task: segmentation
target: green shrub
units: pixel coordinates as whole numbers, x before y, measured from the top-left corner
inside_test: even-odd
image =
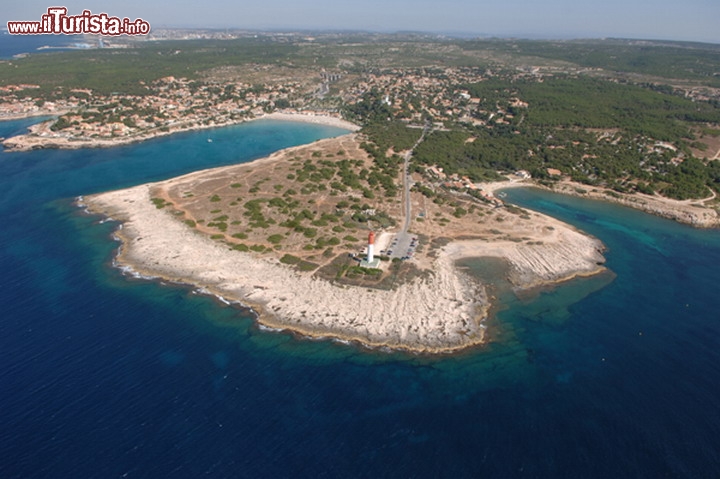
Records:
[[[453,213],[453,217],[454,216],[457,218],[461,218],[467,214],[467,210],[461,207],[457,207]]]
[[[300,262],[301,258],[298,257],[290,254],[285,254],[281,259],[280,257],[280,262],[286,264],[296,264]]]
[[[305,272],[312,271],[318,268],[319,266],[318,264],[306,261],[301,261],[297,266],[298,270]]]
[[[267,239],[270,243],[275,244],[275,245],[280,243],[283,239],[284,238],[283,235],[279,234],[274,234],[270,236]]]
[[[156,208],[161,209],[168,205],[170,203],[166,203],[164,199],[160,198],[151,198],[151,200],[156,207]]]

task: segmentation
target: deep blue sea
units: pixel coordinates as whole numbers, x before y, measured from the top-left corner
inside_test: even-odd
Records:
[[[75,46],[86,43],[81,35],[12,35],[4,32],[0,32],[0,59],[9,59],[16,55],[27,53],[31,53],[52,52],[71,49]],[[18,21],[24,20],[31,21],[40,21],[40,15],[36,18],[15,18],[7,20]],[[38,50],[39,48],[48,46],[53,48],[49,50]]]
[[[611,274],[571,282],[531,298],[518,299],[498,283],[497,292],[505,306],[489,323],[491,344],[450,357],[432,358],[369,351],[327,341],[315,341],[259,330],[245,314],[186,288],[127,278],[110,265],[117,245],[110,237],[116,224],[85,215],[71,204],[75,196],[153,181],[203,168],[253,160],[278,149],[340,134],[340,130],[314,125],[262,121],[228,128],[180,134],[132,146],[94,150],[0,153],[0,478],[195,478],[199,477],[336,478],[715,478],[720,470],[720,232],[696,230],[621,207],[529,190],[509,190],[509,200],[565,220],[603,240]],[[0,138],[22,130],[29,122],[0,122]],[[470,262],[481,276],[495,265]]]

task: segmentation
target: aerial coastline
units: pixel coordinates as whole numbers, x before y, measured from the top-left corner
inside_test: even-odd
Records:
[[[331,126],[353,131],[357,131],[360,127],[337,116],[332,116],[326,113],[304,112],[288,112],[261,113],[256,116],[249,116],[240,118],[230,119],[222,123],[214,123],[206,124],[191,122],[179,123],[167,128],[153,128],[131,136],[120,136],[109,138],[100,138],[91,136],[79,138],[60,135],[52,132],[51,128],[56,120],[50,120],[28,127],[28,133],[3,140],[2,144],[7,152],[49,148],[71,149],[90,148],[107,148],[135,143],[183,132],[225,127],[261,119],[301,122]],[[33,112],[28,114],[8,115],[7,119],[20,119],[54,114],[50,112]]]
[[[351,155],[356,133],[279,152],[270,157],[240,165],[200,171],[166,181],[86,197],[81,200],[91,212],[113,218],[123,224],[116,234],[122,244],[116,259],[117,265],[146,276],[192,285],[230,301],[236,301],[257,311],[259,324],[308,336],[354,341],[369,347],[385,347],[425,353],[448,353],[484,343],[485,321],[492,302],[485,286],[454,266],[462,258],[491,256],[505,259],[511,267],[513,284],[520,289],[553,284],[581,275],[592,275],[605,270],[602,243],[560,222],[538,213],[507,214],[487,205],[480,223],[469,218],[438,224],[445,232],[440,243],[433,242],[434,230],[431,221],[416,223],[412,230],[422,237],[426,248],[401,265],[418,269],[417,273],[386,288],[366,281],[356,285],[323,276],[320,263],[314,271],[302,271],[280,260],[283,255],[300,255],[307,261],[325,261],[328,268],[348,255],[337,245],[334,259],[300,247],[302,240],[315,245],[302,234],[292,234],[276,248],[241,249],[236,237],[259,242],[279,225],[246,234],[217,234],[211,225],[198,220],[207,211],[198,209],[197,202],[211,192],[216,192],[208,206],[226,210],[222,183],[290,171],[293,159],[319,151],[336,151],[340,146]],[[387,245],[395,230],[391,227],[380,236]],[[248,192],[233,182],[233,194],[245,196]],[[386,276],[396,261],[382,265]],[[311,200],[319,202],[323,195],[311,195]],[[246,184],[256,187],[251,178]]]
[[[260,47],[251,40],[238,41],[248,56],[210,63],[207,51],[226,47],[203,42],[169,50],[163,45],[136,44],[129,52],[76,52],[87,59],[89,81],[70,84],[32,75],[33,56],[1,63],[0,119],[52,114],[53,119],[30,127],[28,133],[3,140],[5,151],[113,147],[187,131],[222,127],[260,119],[317,123],[345,129],[351,134],[283,151],[252,163],[194,173],[171,180],[85,198],[90,211],[120,220],[118,265],[143,275],[185,283],[255,309],[260,324],[307,335],[355,341],[371,347],[389,347],[421,352],[449,352],[484,343],[486,318],[494,303],[485,285],[454,266],[457,260],[474,257],[499,257],[508,264],[508,280],[519,290],[544,286],[605,271],[601,242],[552,218],[505,203],[497,189],[531,185],[570,195],[611,201],[697,227],[719,227],[720,139],[719,88],[696,78],[665,78],[653,69],[634,79],[608,65],[597,69],[569,61],[551,45],[539,45],[551,56],[514,52],[518,45],[466,42],[451,44],[433,38],[410,42],[393,37],[368,42],[363,49],[349,48],[344,40],[323,43],[313,39],[269,36]],[[98,59],[108,57],[127,66],[120,78],[104,78]],[[140,69],[133,61],[149,51],[152,61]],[[265,58],[267,44],[276,48],[281,61]],[[370,233],[377,234],[377,244],[363,246]],[[581,58],[590,46],[574,45]],[[198,70],[178,69],[176,63],[194,65]],[[55,63],[49,70],[62,72],[67,66]]]
[[[357,132],[362,127],[343,118],[339,115],[321,111],[299,111],[288,109],[269,113],[256,112],[257,116],[248,116],[218,124],[188,123],[178,123],[167,129],[150,129],[134,136],[121,136],[110,138],[87,137],[83,138],[68,137],[53,133],[50,129],[55,120],[44,121],[28,128],[28,133],[1,140],[6,152],[48,148],[74,149],[87,148],[108,148],[145,141],[155,138],[183,132],[225,127],[257,120],[267,120],[301,122],[331,126]],[[481,189],[490,192],[505,188],[520,187],[537,187],[572,196],[585,197],[619,204],[695,227],[706,228],[720,227],[720,215],[716,209],[711,206],[718,196],[711,189],[709,198],[692,200],[676,200],[655,194],[651,195],[636,192],[632,194],[624,194],[599,186],[588,187],[567,177],[551,185],[530,179],[522,180],[509,175],[509,179],[480,183]],[[24,112],[5,113],[1,119],[6,120],[65,114],[72,110],[35,109]]]
[[[50,148],[91,148],[124,145],[181,132],[222,127],[261,118],[322,123],[354,131],[362,128],[388,156],[408,149],[421,131],[429,132],[414,153],[411,169],[435,171],[431,188],[423,190],[432,202],[437,188],[482,191],[473,185],[505,179],[521,172],[529,179],[523,182],[567,194],[607,200],[698,227],[718,227],[720,203],[715,193],[720,177],[720,117],[717,110],[720,88],[681,71],[665,78],[654,69],[635,79],[608,66],[589,70],[581,64],[506,54],[504,44],[482,43],[483,57],[503,67],[493,69],[478,61],[474,42],[449,45],[438,39],[424,38],[420,50],[411,50],[401,37],[388,36],[379,43],[369,42],[365,54],[344,49],[342,34],[324,43],[301,37],[268,34],[266,40],[290,59],[285,63],[268,63],[250,39],[236,41],[251,53],[247,59],[206,63],[205,48],[219,48],[214,43],[186,44],[186,50],[165,51],[164,43],[140,42],[129,48],[73,52],[93,69],[92,78],[103,73],[94,69],[100,58],[124,63],[144,52],[155,60],[140,68],[130,61],[124,76],[100,81],[64,81],[32,75],[33,56],[0,63],[0,72],[7,74],[0,86],[0,119],[16,119],[49,114],[53,119],[30,127],[27,133],[2,140],[5,152]],[[197,71],[176,70],[174,55],[187,55],[187,63],[197,65]],[[45,60],[53,71],[63,72],[68,66],[51,56]],[[536,44],[553,58],[555,45]],[[607,48],[600,45],[571,47],[580,51]],[[330,59],[320,67],[317,61],[322,55]],[[630,119],[645,116],[640,124]],[[704,58],[702,49],[692,54]]]
[[[512,188],[537,188],[569,196],[592,199],[598,201],[604,201],[621,205],[697,228],[720,228],[720,214],[712,205],[716,200],[717,196],[713,190],[709,197],[703,199],[677,200],[660,196],[640,193],[630,194],[623,194],[610,189],[597,186],[591,187],[571,180],[567,178],[550,185],[529,179],[518,179],[511,176],[504,180],[491,182],[484,182],[477,185],[483,190],[495,194],[501,190]]]
[[[99,138],[95,137],[77,138],[63,136],[52,133],[50,128],[55,120],[44,121],[28,128],[29,133],[2,140],[6,152],[48,148],[78,149],[83,148],[107,148],[144,141],[181,132],[218,128],[263,119],[281,121],[303,122],[331,126],[357,132],[362,127],[343,118],[339,115],[321,111],[299,111],[288,109],[269,113],[257,112],[257,116],[251,116],[230,120],[223,124],[179,123],[167,129],[154,128],[134,136],[123,136],[111,138]],[[479,183],[481,189],[490,192],[505,188],[520,187],[537,187],[572,196],[585,197],[619,204],[695,227],[706,228],[720,227],[720,214],[711,204],[716,203],[717,195],[711,189],[709,198],[692,200],[676,200],[655,194],[651,195],[636,192],[632,194],[624,194],[599,186],[588,187],[588,185],[573,181],[568,177],[552,184],[529,179],[521,180],[512,176],[496,181]],[[25,112],[5,113],[2,120],[19,119],[67,113],[71,110],[40,110],[34,109]]]
[[[705,477],[720,469],[720,320],[720,14],[720,1],[591,3],[554,0],[507,2],[202,2],[161,2],[7,3],[0,33],[0,370],[1,478],[124,477],[272,477],[551,478]],[[120,21],[123,31],[94,33]]]

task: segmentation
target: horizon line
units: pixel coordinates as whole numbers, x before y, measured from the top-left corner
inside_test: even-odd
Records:
[[[541,41],[581,41],[585,40],[602,41],[637,41],[683,43],[715,45],[720,45],[720,40],[634,37],[592,34],[586,36],[570,34],[560,35],[537,33],[489,33],[465,31],[425,30],[392,30],[352,28],[312,27],[253,27],[231,26],[198,26],[161,24],[152,26],[150,34],[157,29],[231,31],[272,34],[287,33],[310,34],[350,34],[373,35],[417,35],[441,37],[463,40],[518,40]],[[6,25],[0,25],[0,33],[9,34]],[[53,34],[58,37],[64,34]]]

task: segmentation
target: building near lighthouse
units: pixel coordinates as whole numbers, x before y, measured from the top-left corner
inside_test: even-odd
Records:
[[[373,231],[370,231],[368,236],[367,255],[365,259],[361,261],[360,266],[366,268],[379,268],[380,259],[374,257],[374,251],[375,235]]]

